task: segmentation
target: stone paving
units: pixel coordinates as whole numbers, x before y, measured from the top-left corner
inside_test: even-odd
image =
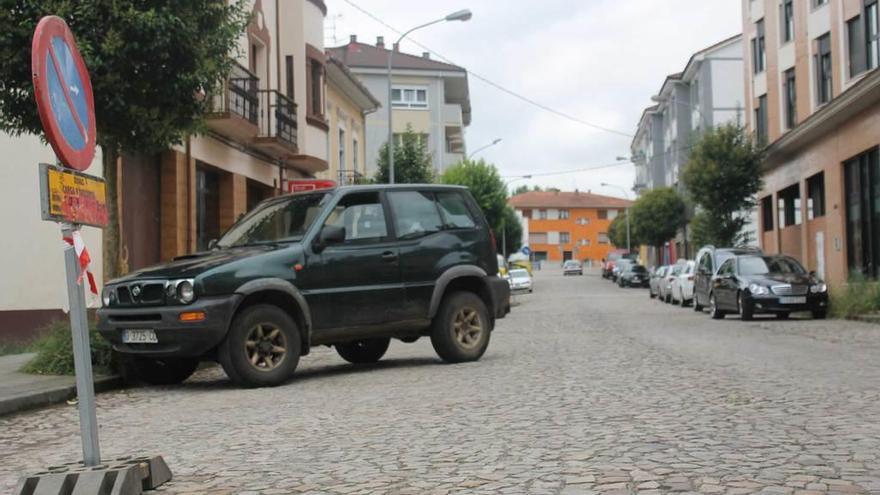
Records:
[[[426,338],[412,345],[396,342],[380,365],[357,367],[346,364],[330,349],[316,349],[289,383],[276,389],[240,390],[232,387],[218,369],[206,369],[182,386],[133,389],[99,395],[98,403],[104,457],[141,453],[164,455],[176,476],[158,494],[408,494],[495,493],[570,494],[689,493],[844,494],[880,492],[880,327],[838,321],[711,321],[708,316],[649,300],[645,290],[622,290],[594,276],[563,277],[559,271],[538,272],[534,294],[517,296],[521,304],[498,326],[486,357],[476,364],[441,365]],[[59,406],[0,419],[0,493],[10,493],[20,475],[80,457],[75,407]]]

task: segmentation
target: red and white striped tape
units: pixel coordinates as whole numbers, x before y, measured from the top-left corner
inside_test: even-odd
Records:
[[[90,308],[100,301],[98,289],[94,276],[88,269],[91,259],[88,250],[85,245],[79,230],[74,230],[70,237],[63,237],[63,240],[69,245],[73,245],[79,264],[80,272],[77,278],[77,284],[81,284],[84,276],[88,279],[90,296]]]

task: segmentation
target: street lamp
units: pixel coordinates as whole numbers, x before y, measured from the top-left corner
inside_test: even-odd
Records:
[[[466,159],[469,160],[475,155],[480,152],[486,149],[496,145],[500,143],[503,140],[500,138],[496,138],[496,139],[491,142],[491,143],[481,147],[477,149],[467,156]]]
[[[631,232],[629,212],[629,206],[625,209],[627,232],[627,255],[631,254]],[[602,182],[601,185],[603,187],[607,187],[619,189],[623,194],[626,199],[628,199],[628,194],[625,188],[621,186],[614,185]]]
[[[471,19],[472,15],[471,10],[465,9],[450,14],[445,17],[417,26],[402,34],[389,50],[387,71],[388,85],[387,119],[388,121],[388,149],[389,171],[389,184],[395,184],[394,163],[393,116],[392,93],[393,95],[392,74],[394,48],[400,44],[408,35],[415,31],[438,23],[452,21],[467,21]]]

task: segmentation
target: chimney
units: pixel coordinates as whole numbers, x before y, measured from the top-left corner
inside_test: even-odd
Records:
[[[393,51],[395,52],[399,52],[400,50],[400,48],[399,43],[394,43],[393,46]]]
[[[423,52],[422,57],[425,59],[430,59],[430,52]]]
[[[350,43],[356,43],[357,41],[357,36],[356,34],[352,34],[351,36],[350,34]]]
[[[384,36],[378,36],[377,39],[376,45],[378,48],[385,49]]]

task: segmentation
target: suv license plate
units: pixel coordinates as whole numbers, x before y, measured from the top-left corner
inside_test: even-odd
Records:
[[[123,330],[122,339],[123,343],[136,344],[156,344],[158,341],[155,331],[151,329],[127,329]]]
[[[806,297],[780,297],[780,304],[806,304],[807,300]]]

